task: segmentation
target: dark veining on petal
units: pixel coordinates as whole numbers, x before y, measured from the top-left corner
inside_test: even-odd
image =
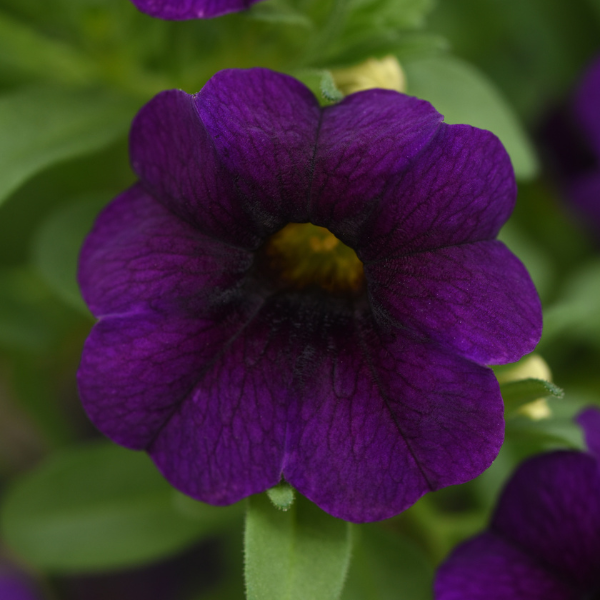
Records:
[[[354,311],[353,317],[355,325],[355,329],[361,345],[361,349],[366,362],[367,363],[380,394],[385,403],[387,410],[404,442],[416,465],[423,477],[430,491],[434,491],[436,488],[432,483],[423,469],[408,440],[401,425],[397,419],[390,405],[388,396],[384,390],[378,373],[371,356],[361,328],[357,311]]]
[[[263,297],[247,319],[237,331],[224,343],[220,352],[216,353],[214,357],[200,372],[197,377],[181,397],[173,404],[173,408],[169,415],[165,418],[164,422],[154,435],[147,445],[147,450],[151,447],[162,431],[166,427],[173,417],[180,409],[183,403],[187,400],[194,389],[203,378],[213,365],[217,363],[222,356],[226,353],[228,349],[253,322],[257,317],[265,304],[267,297]]]

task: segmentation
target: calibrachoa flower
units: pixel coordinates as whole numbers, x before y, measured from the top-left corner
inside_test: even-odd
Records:
[[[228,13],[241,11],[247,9],[252,5],[261,0],[132,0],[135,6],[141,11],[151,16],[167,20],[186,20],[217,17]]]
[[[577,208],[587,217],[593,219],[596,230],[600,232],[600,95],[600,59],[598,59],[587,72],[577,93],[574,103],[574,114],[594,158],[593,167],[574,178],[570,184],[568,192]]]
[[[159,94],[136,116],[130,136],[132,166],[141,180],[104,209],[82,250],[79,278],[85,300],[100,320],[87,340],[78,377],[84,406],[99,429],[121,445],[146,450],[172,485],[197,499],[214,504],[228,504],[277,484],[282,477],[329,513],[355,522],[382,519],[404,510],[426,492],[474,478],[491,464],[503,440],[503,407],[494,373],[484,365],[514,361],[534,348],[541,331],[540,303],[524,266],[494,237],[513,209],[516,185],[508,156],[494,134],[464,125],[447,126],[431,104],[393,91],[375,89],[350,95],[338,104],[322,109],[307,87],[290,77],[263,69],[220,71],[196,96],[174,90]]]
[[[436,600],[597,600],[600,596],[600,462],[600,410],[588,409],[577,418],[585,432],[590,453],[571,451],[558,451],[537,456],[526,461],[517,471],[504,490],[488,531],[457,547],[438,572],[435,585]]]
[[[543,136],[554,161],[555,174],[570,204],[584,221],[585,225],[595,231],[596,235],[600,235],[600,56],[587,70],[575,94],[569,110],[558,111],[547,124]]]
[[[4,563],[0,563],[0,598],[3,600],[42,600],[42,595],[35,588],[30,580],[11,566]]]

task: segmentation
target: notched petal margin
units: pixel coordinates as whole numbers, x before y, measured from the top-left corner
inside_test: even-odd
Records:
[[[465,125],[453,125],[441,124],[435,137],[427,147],[400,176],[386,178],[386,185],[376,209],[361,233],[358,244],[361,259],[366,262],[473,242],[494,239],[513,210],[517,192],[513,169],[508,154],[496,136],[490,132]]]
[[[470,480],[488,468],[500,449],[504,433],[503,408],[498,386],[491,370],[463,359],[431,343],[400,331],[387,338],[366,319],[359,319],[326,340],[330,352],[320,356],[319,367],[305,377],[300,400],[288,420],[287,453],[283,474],[292,485],[332,515],[354,522],[365,522],[388,518],[406,509],[426,492]]]

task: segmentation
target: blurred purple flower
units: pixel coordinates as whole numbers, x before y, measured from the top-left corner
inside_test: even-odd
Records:
[[[558,451],[537,456],[526,461],[517,471],[504,490],[489,528],[486,532],[458,546],[438,571],[435,586],[435,600],[595,600],[600,598],[600,466],[597,453],[600,448],[600,411],[594,408],[585,410],[578,419],[584,430],[591,453],[572,451]]]
[[[40,600],[44,597],[34,586],[30,579],[25,576],[14,568],[3,561],[0,565],[0,600]]]
[[[244,10],[260,0],[132,0],[135,6],[141,11],[153,17],[168,20],[185,20],[217,17],[225,14]]]
[[[142,566],[99,573],[73,574],[63,575],[57,582],[61,600],[190,600],[190,590],[194,591],[194,598],[206,597],[204,592],[215,586],[225,576],[222,556],[223,550],[217,539],[209,539],[200,545],[168,559]],[[0,600],[4,600],[4,596],[0,595]]]
[[[542,133],[542,139],[548,152],[555,176],[570,204],[585,226],[600,236],[600,56],[587,70],[575,94],[569,109],[556,111],[546,123]]]
[[[596,231],[600,231],[600,58],[598,58],[588,70],[585,75],[575,97],[573,108],[576,121],[593,156],[593,167],[573,178],[569,185],[567,192],[578,210],[582,212],[585,217],[592,217]]]
[[[463,125],[447,126],[429,103],[389,90],[372,89],[349,96],[337,105],[322,108],[309,90],[293,78],[263,69],[220,71],[196,96],[179,91],[162,92],[142,109],[132,125],[129,151],[140,182],[113,201],[100,216],[82,251],[79,277],[85,300],[100,320],[87,340],[78,377],[84,407],[99,429],[121,445],[147,451],[171,484],[191,496],[213,504],[228,504],[277,484],[282,477],[330,514],[356,522],[387,518],[405,509],[428,491],[470,480],[490,465],[503,441],[503,405],[495,377],[486,364],[513,362],[534,348],[542,327],[538,296],[524,267],[495,236],[512,211],[516,185],[508,156],[494,134]]]

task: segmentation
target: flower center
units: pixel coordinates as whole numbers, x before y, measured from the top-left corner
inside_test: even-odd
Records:
[[[326,228],[307,223],[290,223],[269,238],[260,251],[259,263],[272,280],[274,276],[280,284],[293,289],[303,289],[311,287],[319,287],[329,292],[354,295],[360,293],[364,286],[364,278],[363,265],[354,250],[344,244]]]

